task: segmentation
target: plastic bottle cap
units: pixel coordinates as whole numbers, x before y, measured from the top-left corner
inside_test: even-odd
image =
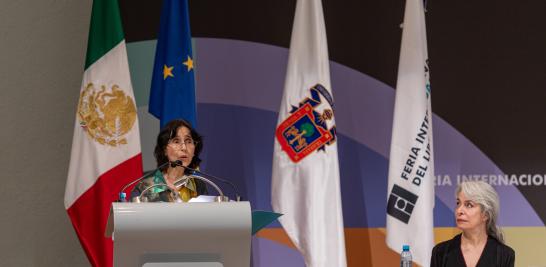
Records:
[[[409,251],[410,247],[409,245],[403,245],[403,251]]]

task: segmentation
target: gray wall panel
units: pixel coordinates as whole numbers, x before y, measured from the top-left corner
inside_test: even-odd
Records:
[[[0,11],[0,119],[1,126],[0,135],[1,145],[0,174],[0,266],[89,266],[88,262],[74,232],[64,208],[63,199],[74,125],[75,111],[82,76],[90,14],[91,0],[79,1],[10,1],[2,0]]]

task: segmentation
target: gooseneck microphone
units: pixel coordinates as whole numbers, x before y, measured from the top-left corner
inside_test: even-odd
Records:
[[[158,170],[170,164],[171,167],[175,167],[182,162],[178,160],[173,162],[168,161],[162,164],[155,169],[147,172],[143,175],[127,184],[121,189],[119,193],[119,197],[118,201],[121,202],[125,202],[127,201],[126,197],[126,193],[124,192],[127,188],[136,183],[147,177],[151,174],[155,173]]]
[[[229,185],[235,191],[236,201],[240,201],[241,197],[237,188],[233,183],[229,181],[210,174],[202,172],[198,170],[189,167],[183,166],[182,162],[179,160],[177,160],[172,162],[171,166],[174,165],[182,167],[186,169],[186,170],[190,172],[188,174],[197,176],[201,176],[205,178],[213,179]]]

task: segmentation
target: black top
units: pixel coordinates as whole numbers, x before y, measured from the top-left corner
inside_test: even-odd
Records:
[[[461,249],[461,233],[452,239],[438,244],[432,249],[431,267],[457,267],[466,266]],[[503,244],[494,238],[489,236],[486,244],[476,266],[477,267],[488,267],[492,266],[499,267],[513,267],[515,260],[515,253],[513,249]]]

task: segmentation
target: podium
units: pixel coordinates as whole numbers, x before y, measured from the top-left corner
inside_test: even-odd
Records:
[[[250,266],[251,214],[249,202],[180,203],[125,203],[113,203],[105,233],[107,237],[111,236],[114,242],[114,266],[175,267],[237,267]]]

